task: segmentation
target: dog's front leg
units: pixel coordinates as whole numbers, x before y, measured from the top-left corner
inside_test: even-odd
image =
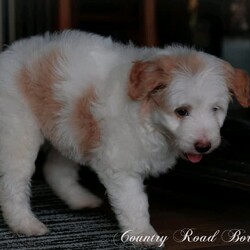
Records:
[[[123,232],[127,232],[127,235],[134,236],[157,236],[157,234],[153,228],[150,224],[150,221],[148,209],[148,203],[147,196],[144,191],[143,180],[139,175],[135,174],[131,174],[123,172],[107,172],[99,174],[99,175],[103,183],[106,187],[111,204],[113,207],[115,212],[121,228]],[[143,242],[144,244],[149,245],[154,245],[154,242]]]

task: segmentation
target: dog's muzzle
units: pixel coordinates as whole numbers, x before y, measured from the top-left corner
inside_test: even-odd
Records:
[[[194,144],[194,148],[197,153],[183,153],[184,158],[189,161],[193,163],[197,163],[200,162],[203,157],[203,154],[207,153],[211,148],[211,143],[209,141],[205,142],[198,141]]]

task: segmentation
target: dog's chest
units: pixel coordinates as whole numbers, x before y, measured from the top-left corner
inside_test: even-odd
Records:
[[[165,137],[160,134],[156,132],[152,132],[150,133],[144,132],[144,136],[141,136],[142,146],[143,144],[143,149],[146,161],[145,165],[145,171],[149,173],[147,174],[153,175],[157,175],[163,172],[165,172],[175,164],[176,160],[176,153],[171,145],[166,139]]]

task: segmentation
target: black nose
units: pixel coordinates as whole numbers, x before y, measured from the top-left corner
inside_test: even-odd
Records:
[[[199,153],[205,153],[210,150],[211,146],[211,143],[209,142],[198,142],[194,144],[195,150]]]

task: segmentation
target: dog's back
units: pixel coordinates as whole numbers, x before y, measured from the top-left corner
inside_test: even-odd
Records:
[[[16,42],[7,50],[0,55],[0,106],[2,123],[6,121],[15,114],[21,117],[30,116],[34,116],[33,123],[37,122],[39,128],[44,136],[71,158],[81,162],[81,153],[79,147],[87,154],[93,147],[96,142],[92,144],[88,141],[96,141],[98,136],[93,115],[90,112],[90,107],[97,99],[97,92],[99,99],[104,98],[113,90],[109,88],[110,73],[119,65],[125,64],[135,56],[135,50],[132,45],[127,47],[112,42],[111,38],[104,38],[97,35],[82,32],[72,31],[68,31],[59,34],[34,37]],[[89,129],[85,132],[77,117],[83,113],[89,114],[87,119],[85,119],[86,125]],[[77,147],[75,141],[81,135],[78,133],[84,133],[86,138],[84,142],[78,142],[86,145]],[[60,126],[62,120],[68,126]],[[74,129],[79,132],[73,133]]]

